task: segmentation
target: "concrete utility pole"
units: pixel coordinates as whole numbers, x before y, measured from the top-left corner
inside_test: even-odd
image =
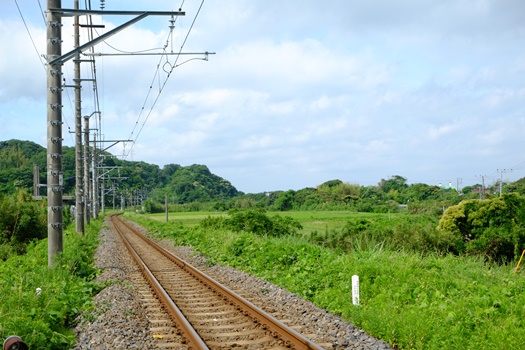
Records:
[[[485,197],[485,188],[484,177],[485,176],[481,175],[482,182],[482,186],[480,194],[480,199],[484,199]]]
[[[185,12],[141,11],[99,11],[72,9],[62,9],[61,0],[47,0],[46,15],[46,32],[47,46],[46,50],[47,70],[47,188],[48,210],[48,266],[52,265],[54,256],[63,250],[63,217],[62,208],[63,192],[62,143],[62,65],[68,60],[78,56],[81,52],[105,40],[131,25],[149,16],[183,16]],[[63,55],[62,51],[61,16],[78,16],[80,15],[136,15],[136,17],[91,41],[80,46],[76,46],[73,50]]]
[[[48,209],[48,264],[51,268],[54,256],[63,250],[63,216],[62,211],[63,183],[62,160],[62,80],[61,62],[51,63],[57,58],[61,56],[61,16],[48,10],[52,8],[61,8],[61,0],[47,0],[46,25],[47,48],[46,52],[47,66],[47,187]]]
[[[100,200],[101,206],[101,212],[104,213],[105,213],[105,174],[102,174],[101,177],[100,190],[101,202]]]
[[[84,191],[85,205],[84,209],[85,211],[84,216],[86,220],[86,224],[90,226],[90,189],[89,166],[89,122],[90,116],[84,116]]]
[[[98,219],[98,185],[97,162],[97,151],[96,144],[97,134],[95,133],[93,137],[93,147],[92,158],[92,179],[93,183],[92,188],[92,213],[94,219]]]
[[[165,208],[166,222],[170,221],[169,220],[168,202],[168,194],[166,194],[165,197]]]
[[[33,166],[33,197],[36,198],[40,196],[40,172],[39,168],[35,163]]]
[[[83,194],[84,190],[83,179],[82,148],[82,135],[81,96],[81,89],[80,58],[80,52],[75,56],[74,65],[75,96],[75,148],[76,162],[75,160],[76,170],[75,204],[76,232],[79,233],[84,234],[84,198]],[[77,48],[80,46],[79,20],[79,16],[74,16],[74,47]],[[74,0],[74,8],[78,10],[79,8],[79,0]]]
[[[497,169],[497,172],[500,173],[499,190],[500,197],[502,194],[502,179],[503,173],[513,172],[513,169]]]

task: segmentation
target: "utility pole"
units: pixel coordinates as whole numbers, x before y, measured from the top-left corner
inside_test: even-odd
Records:
[[[482,180],[482,185],[480,193],[480,199],[484,199],[485,197],[485,188],[484,179],[484,175],[480,175],[480,176]]]
[[[169,220],[168,207],[168,194],[165,194],[165,206],[166,222],[170,221]]]
[[[90,202],[91,204],[90,198],[91,194],[90,189],[89,166],[89,122],[90,116],[84,116],[84,191],[85,205],[84,209],[85,211],[84,215],[87,225],[90,225]]]
[[[51,267],[55,256],[63,250],[63,215],[62,211],[63,183],[62,158],[62,92],[61,81],[62,73],[61,68],[62,62],[53,63],[55,59],[61,56],[61,15],[48,10],[51,8],[61,8],[61,0],[47,0],[46,25],[47,51],[46,49],[47,69],[47,188],[48,210],[48,266]]]
[[[84,192],[83,183],[82,145],[82,125],[81,106],[80,53],[77,53],[74,62],[75,99],[75,155],[76,175],[75,192],[75,206],[76,232],[79,233],[84,234],[84,199],[83,192]],[[79,20],[79,16],[74,16],[74,47],[77,48],[80,46]],[[74,0],[74,7],[77,11],[79,8],[79,0]]]
[[[500,197],[502,194],[502,177],[503,173],[508,173],[513,171],[513,169],[497,169],[497,172],[500,173],[500,178],[499,187]]]
[[[99,192],[98,186],[97,163],[97,153],[96,144],[97,134],[95,133],[93,137],[93,142],[92,165],[92,179],[93,183],[92,190],[93,197],[92,200],[92,204],[93,208],[92,209],[93,217],[95,220],[98,219],[98,190]]]
[[[101,177],[100,175],[100,210],[104,215],[106,209],[104,203],[105,198],[106,200],[106,194],[103,192],[106,190],[105,177],[103,174]]]
[[[33,167],[33,197],[36,198],[40,196],[40,173],[38,165],[34,164]]]
[[[115,210],[115,183],[116,182],[112,181],[112,208],[114,212]]]
[[[46,7],[46,53],[47,67],[46,71],[47,81],[46,91],[47,96],[47,164],[48,236],[48,264],[51,268],[55,256],[63,250],[63,217],[62,208],[63,202],[62,128],[62,65],[67,61],[79,55],[83,51],[103,41],[131,25],[149,16],[184,16],[185,12],[145,11],[101,11],[70,9],[63,9],[61,0],[47,0]],[[66,54],[62,55],[62,25],[61,16],[78,16],[80,15],[136,15],[136,17],[91,41],[75,48]]]

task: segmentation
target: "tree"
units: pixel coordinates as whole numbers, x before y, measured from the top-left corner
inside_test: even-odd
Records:
[[[462,240],[465,245],[464,249],[467,253],[483,255],[494,260],[503,262],[518,258],[525,245],[525,197],[511,193],[499,197],[482,200],[476,199],[465,200],[456,205],[449,207],[440,220],[437,229],[441,231],[451,233]]]
[[[44,238],[47,234],[47,212],[45,208],[45,202],[36,202],[25,190],[19,190],[16,194],[4,195],[0,195],[0,231],[0,244],[7,243],[13,243],[17,244],[27,242],[32,239],[39,239]]]
[[[401,192],[406,188],[409,186],[406,183],[407,179],[403,177],[398,175],[393,175],[390,179],[386,180],[385,179],[381,179],[379,186],[380,190],[384,192],[385,193],[387,193],[392,190],[397,190],[395,191]]]
[[[421,183],[416,183],[418,184],[413,184],[407,187],[404,193],[406,199],[412,202],[417,201],[436,200],[440,198],[441,190],[438,186],[433,186]]]
[[[286,192],[282,192],[277,198],[274,203],[275,208],[280,211],[285,211],[293,209],[294,205],[295,191],[291,190],[290,190]]]

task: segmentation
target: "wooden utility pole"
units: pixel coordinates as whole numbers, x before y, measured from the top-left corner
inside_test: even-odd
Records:
[[[46,25],[47,48],[46,52],[47,66],[47,188],[48,210],[48,264],[51,268],[55,256],[63,250],[63,217],[62,208],[63,186],[62,155],[62,79],[61,63],[59,62],[52,64],[55,59],[61,56],[61,16],[54,12],[48,10],[52,8],[57,9],[61,9],[61,0],[47,0]]]

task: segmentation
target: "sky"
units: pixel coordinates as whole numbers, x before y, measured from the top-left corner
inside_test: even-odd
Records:
[[[315,187],[331,179],[368,187],[396,175],[406,177],[407,183],[446,184],[462,187],[498,181],[515,181],[525,176],[525,2],[520,0],[329,0],[322,2],[306,0],[184,0],[105,0],[105,10],[185,11],[187,15],[176,17],[175,28],[170,34],[170,16],[150,16],[95,46],[94,53],[137,52],[196,53],[178,56],[95,56],[100,117],[95,113],[90,120],[102,140],[134,140],[116,144],[107,151],[126,159],[156,164],[207,165],[211,172],[230,181],[238,190],[248,193]],[[1,0],[0,13],[0,140],[22,139],[46,146],[46,75],[45,66],[46,34],[44,15],[46,0]],[[74,146],[74,89],[63,89],[63,146]],[[91,115],[97,108],[92,82],[82,82],[82,115]],[[131,16],[93,16],[93,23],[106,25],[95,37],[131,20]],[[62,54],[73,50],[72,18],[64,18]],[[62,66],[66,84],[73,85],[73,63],[69,61]],[[91,64],[82,63],[82,78],[92,78]],[[62,8],[73,8],[73,0],[62,0]],[[81,43],[88,41],[87,29],[81,29]],[[91,0],[92,9],[100,9],[100,0]],[[89,0],[80,0],[83,9]]]

